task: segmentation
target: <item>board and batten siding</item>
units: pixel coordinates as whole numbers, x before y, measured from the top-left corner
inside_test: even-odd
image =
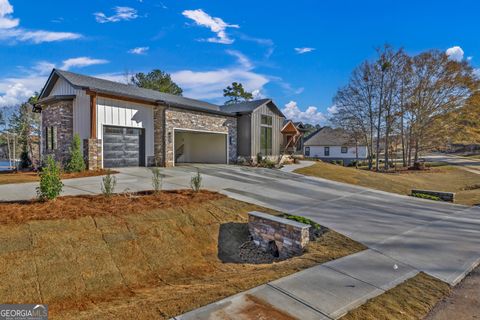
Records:
[[[251,156],[254,157],[260,152],[261,120],[261,115],[267,115],[272,117],[272,156],[278,156],[282,153],[281,146],[283,142],[283,137],[281,131],[285,118],[280,116],[269,108],[267,104],[264,104],[252,112],[251,119]]]
[[[82,141],[82,145],[84,139],[88,139],[90,136],[90,98],[84,90],[75,88],[62,78],[59,78],[52,89],[50,96],[59,95],[75,95],[75,99],[73,101],[73,132],[78,133]]]
[[[154,135],[153,112],[153,108],[150,106],[119,100],[110,99],[99,97],[97,99],[97,138],[103,140],[103,126],[115,126],[137,128],[145,128],[145,148],[146,164],[148,159],[154,155]]]

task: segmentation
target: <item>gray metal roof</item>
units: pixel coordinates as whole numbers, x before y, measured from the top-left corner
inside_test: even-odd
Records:
[[[305,146],[347,146],[354,145],[354,142],[346,131],[340,128],[323,127],[310,135],[311,136],[307,137],[304,143]]]
[[[41,94],[41,98],[47,96],[53,87],[55,81],[49,81],[57,77],[61,77],[74,87],[84,89],[88,89],[96,92],[109,94],[138,99],[153,102],[165,103],[175,107],[184,108],[206,112],[211,112],[215,113],[226,114],[219,106],[206,102],[174,95],[160,92],[153,90],[102,79],[62,70],[54,69],[46,85]]]

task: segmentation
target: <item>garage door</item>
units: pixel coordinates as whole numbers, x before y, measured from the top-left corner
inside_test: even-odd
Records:
[[[227,163],[227,134],[176,130],[175,133],[175,163],[204,163],[223,164]]]
[[[144,152],[145,140],[144,129],[138,128],[104,126],[103,133],[103,160],[105,168],[137,166],[145,166],[145,150]]]

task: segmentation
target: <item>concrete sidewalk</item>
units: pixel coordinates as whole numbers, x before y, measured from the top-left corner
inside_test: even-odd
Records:
[[[418,271],[402,263],[370,249],[320,265],[302,271],[214,303],[173,318],[179,320],[239,319],[259,301],[264,302],[264,307],[283,312],[288,314],[295,318],[304,320],[313,319],[338,319],[350,310],[355,308],[372,298],[384,292],[418,273]]]

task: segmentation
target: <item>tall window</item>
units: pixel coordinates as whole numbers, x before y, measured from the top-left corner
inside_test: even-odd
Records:
[[[324,147],[324,156],[329,156],[330,155],[330,151],[329,147]]]
[[[272,155],[272,116],[262,115],[261,118],[261,126],[260,147],[260,151],[262,155]]]
[[[57,148],[57,127],[51,126],[45,128],[45,143],[46,150],[56,150]]]

